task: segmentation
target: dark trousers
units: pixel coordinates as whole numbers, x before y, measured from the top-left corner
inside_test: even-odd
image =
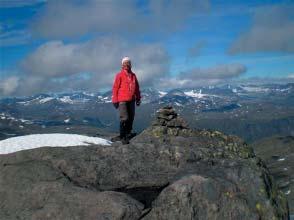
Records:
[[[119,105],[120,126],[120,134],[121,136],[125,136],[126,134],[130,134],[132,130],[133,123],[135,114],[135,101],[128,101],[126,102],[120,102]]]

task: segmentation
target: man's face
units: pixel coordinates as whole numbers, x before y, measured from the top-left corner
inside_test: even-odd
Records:
[[[132,66],[130,61],[124,61],[122,65],[123,69],[130,71]]]

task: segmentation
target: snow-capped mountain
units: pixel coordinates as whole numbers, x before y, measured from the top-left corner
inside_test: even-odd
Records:
[[[48,103],[63,104],[61,103],[68,104],[82,104],[90,101],[99,100],[100,95],[98,94],[82,92],[74,92],[72,93],[49,94],[39,94],[32,96],[28,97],[20,98],[15,102],[18,104],[22,105],[26,105],[43,104]]]
[[[156,110],[165,105],[171,105],[175,107],[179,113],[191,118],[191,124],[205,126],[219,126],[218,129],[223,129],[222,123],[218,123],[214,120],[208,123],[208,121],[201,125],[200,121],[204,118],[211,120],[216,117],[226,121],[230,120],[247,123],[249,119],[259,120],[264,119],[265,121],[274,120],[282,120],[281,125],[284,130],[290,131],[292,121],[289,117],[294,117],[294,84],[244,85],[225,85],[194,88],[175,89],[168,91],[162,91],[154,88],[142,89],[141,93],[142,97],[142,104],[137,110],[135,127],[141,130],[148,126]],[[46,130],[59,128],[68,131],[72,129],[79,129],[83,127],[87,130],[101,128],[116,131],[119,118],[117,114],[117,110],[113,108],[111,101],[111,91],[103,93],[92,93],[82,92],[43,94],[38,94],[27,97],[13,97],[0,99],[0,139],[15,135],[33,133],[41,129],[45,132]],[[226,125],[225,128],[230,129],[231,125]],[[244,125],[244,129],[249,127],[252,125]]]
[[[156,89],[150,88],[146,89],[145,89],[141,91],[142,100],[143,104],[146,104],[154,102],[158,100],[162,97],[166,95],[168,93],[166,92],[160,91]]]
[[[182,105],[196,103],[202,100],[210,100],[222,98],[225,99],[237,99],[246,96],[289,95],[293,94],[294,88],[294,84],[279,84],[257,85],[232,85],[212,86],[190,89],[175,89],[168,91],[161,91],[153,88],[143,89],[141,92],[143,104],[158,102],[161,103],[171,103],[169,104],[177,103]],[[98,93],[77,92],[53,94],[38,94],[33,96],[27,97],[8,98],[0,99],[0,103],[26,105],[33,105],[53,103],[54,104],[67,104],[76,105],[88,103],[111,103],[111,91],[103,93]]]

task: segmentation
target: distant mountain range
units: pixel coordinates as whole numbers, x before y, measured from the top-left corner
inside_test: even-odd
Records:
[[[227,133],[239,135],[249,141],[256,140],[260,138],[278,134],[281,135],[290,135],[294,133],[294,84],[236,85],[226,85],[195,88],[175,89],[168,91],[162,91],[151,88],[142,90],[142,105],[137,109],[135,127],[138,132],[147,127],[154,116],[156,110],[165,105],[172,105],[189,123],[193,127],[217,129]],[[106,132],[113,132],[117,130],[118,126],[118,118],[116,110],[112,107],[111,100],[111,91],[104,93],[73,92],[67,93],[39,94],[27,97],[12,97],[0,99],[0,138],[3,139],[12,136],[31,133],[42,132],[47,132],[51,130],[85,133],[89,135],[95,135],[96,131],[101,133]]]

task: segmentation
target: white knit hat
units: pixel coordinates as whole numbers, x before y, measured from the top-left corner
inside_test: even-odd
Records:
[[[127,56],[123,58],[121,62],[122,62],[122,64],[126,61],[131,61],[129,57],[127,57]]]

